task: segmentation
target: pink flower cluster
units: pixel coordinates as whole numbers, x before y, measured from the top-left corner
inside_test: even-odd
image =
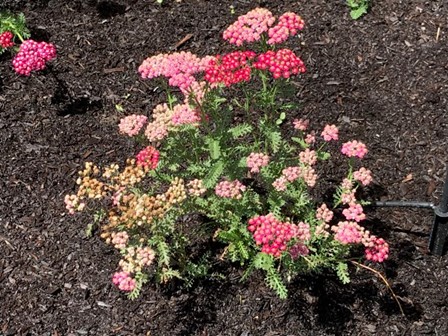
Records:
[[[158,150],[151,146],[148,146],[142,150],[137,154],[136,159],[137,165],[144,167],[148,167],[151,169],[156,169],[156,168],[158,164],[160,154]]]
[[[168,131],[171,126],[173,126],[171,120],[173,112],[174,111],[170,110],[167,104],[158,104],[154,109],[152,113],[153,121],[149,122],[145,130],[145,135],[149,141],[154,142],[159,141],[163,139],[168,135]]]
[[[370,184],[372,180],[372,175],[371,171],[363,167],[353,173],[353,176],[355,180],[359,181],[362,185],[366,186]]]
[[[309,120],[307,119],[295,119],[293,122],[294,128],[301,131],[305,131],[309,126]]]
[[[129,240],[129,236],[127,232],[125,231],[122,231],[118,232],[112,232],[111,237],[111,242],[114,246],[114,247],[118,249],[122,249],[126,247],[126,245]]]
[[[0,47],[3,48],[9,48],[13,46],[14,46],[13,37],[15,36],[9,31],[5,31],[0,34]]]
[[[135,258],[137,263],[141,266],[150,266],[154,260],[155,258],[155,254],[154,250],[147,246],[145,247],[137,247],[136,251],[136,255]]]
[[[306,165],[302,167],[293,166],[295,167],[289,167],[285,168],[282,172],[282,176],[276,179],[272,184],[277,191],[282,191],[286,190],[288,182],[293,182],[299,178],[302,178],[306,184],[310,187],[314,187],[316,183],[317,177],[315,170],[311,167]]]
[[[341,151],[343,154],[349,157],[357,157],[361,159],[366,155],[368,151],[366,145],[356,140],[352,140],[354,141],[347,142],[343,144]]]
[[[129,272],[121,271],[116,273],[113,276],[112,282],[121,290],[126,291],[131,291],[135,289],[136,285],[136,280],[131,277]]]
[[[306,148],[305,150],[299,153],[299,161],[303,164],[311,166],[317,163],[317,155],[316,151]]]
[[[261,34],[267,31],[270,26],[275,22],[275,18],[269,10],[261,8],[257,8],[239,17],[236,22],[235,22],[226,29],[223,34],[223,38],[233,45],[241,46],[245,42],[249,43],[260,40]]]
[[[56,57],[56,50],[53,44],[48,43],[44,42],[37,42],[33,40],[29,39],[24,41],[20,46],[19,51],[14,58],[12,63],[14,68],[16,72],[22,75],[29,76],[32,71],[39,71],[45,69],[47,61],[50,61]]]
[[[173,109],[173,115],[172,113],[171,120],[172,124],[178,126],[178,125],[189,124],[194,124],[198,123],[201,119],[199,113],[195,110],[190,107],[190,105],[186,104],[177,104]]]
[[[205,71],[205,80],[211,84],[222,83],[227,86],[241,82],[250,80],[251,69],[248,61],[255,57],[255,53],[251,51],[236,51],[222,56],[218,55],[209,62],[209,66]]]
[[[338,225],[331,228],[334,233],[334,239],[343,244],[362,244],[366,247],[365,252],[366,259],[378,262],[382,262],[388,258],[389,252],[389,247],[388,243],[384,241],[384,239],[372,235],[357,223],[355,222],[343,221],[345,222],[339,222]]]
[[[349,208],[343,209],[342,213],[348,221],[349,220],[353,220],[357,222],[359,222],[365,219],[366,217],[364,213],[363,214],[363,210],[362,205],[354,203],[350,203]]]
[[[121,134],[125,134],[129,136],[133,136],[137,135],[147,121],[148,119],[146,116],[142,115],[138,115],[132,114],[121,119],[119,125],[119,131]]]
[[[324,128],[324,129],[321,134],[325,141],[338,140],[338,128],[334,125],[326,125]]]
[[[262,252],[272,255],[275,257],[279,257],[283,251],[286,251],[288,242],[293,238],[297,238],[303,241],[308,240],[310,236],[309,229],[309,225],[301,222],[299,226],[289,223],[284,223],[275,218],[273,214],[269,214],[265,216],[257,216],[248,220],[248,230],[253,233],[253,236],[256,244],[262,246]]]
[[[64,201],[66,205],[66,209],[67,209],[69,213],[73,215],[76,211],[82,211],[85,207],[85,203],[81,201],[79,197],[77,195],[73,194],[74,195],[65,195]]]
[[[304,22],[300,16],[292,12],[287,12],[280,16],[277,24],[273,27],[269,29],[268,33],[269,39],[267,43],[271,45],[281,43],[287,40],[289,36],[293,36],[297,34],[298,30],[302,30],[304,26]]]
[[[196,80],[194,74],[204,71],[210,61],[211,57],[200,58],[189,52],[182,52],[184,51],[170,54],[161,54],[147,58],[143,61],[138,70],[142,78],[147,78],[149,79],[161,76],[168,77],[170,85],[178,87],[186,91]]]
[[[240,182],[237,180],[233,180],[235,181],[223,181],[217,184],[215,188],[215,193],[219,196],[225,198],[230,198],[239,199],[242,197],[241,192],[243,192],[246,190],[246,186],[245,186]]]
[[[333,212],[330,210],[328,208],[326,204],[323,204],[317,209],[316,214],[316,219],[324,221],[326,223],[330,222],[332,220],[333,216]]]
[[[250,168],[250,172],[255,173],[259,173],[261,167],[264,167],[268,165],[269,161],[269,156],[263,153],[251,153],[247,158],[246,163],[247,161],[247,167]]]
[[[303,73],[306,71],[303,61],[295,55],[293,51],[289,49],[281,49],[277,51],[271,50],[257,56],[256,62],[254,62],[253,66],[258,69],[265,70],[267,69],[272,74],[275,79],[282,77],[287,78],[294,74]]]
[[[371,235],[369,241],[364,245],[366,245],[365,254],[367,260],[371,260],[375,262],[382,262],[388,258],[389,254],[389,246],[387,242],[382,238],[379,238],[373,235]]]

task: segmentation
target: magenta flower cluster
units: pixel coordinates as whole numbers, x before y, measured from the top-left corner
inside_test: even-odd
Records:
[[[304,22],[300,16],[296,14],[291,12],[287,12],[280,16],[276,25],[268,30],[268,34],[269,38],[267,42],[272,45],[281,43],[287,40],[289,36],[293,36],[297,34],[298,30],[302,30],[304,27]]]
[[[39,71],[45,69],[47,62],[50,61],[56,57],[56,49],[53,44],[48,43],[44,42],[37,42],[33,40],[29,39],[24,41],[20,46],[19,51],[14,58],[12,63],[14,68],[17,73],[27,76],[29,76],[32,71]]]
[[[243,196],[240,194],[246,190],[246,186],[243,185],[240,181],[236,180],[233,181],[223,181],[219,183],[216,185],[215,190],[216,195],[224,198],[228,198],[239,199]]]
[[[135,289],[136,285],[136,280],[132,278],[129,272],[121,271],[120,272],[116,272],[113,276],[112,281],[120,290],[125,291],[131,291]]]
[[[282,222],[276,218],[271,213],[265,216],[256,216],[248,220],[248,229],[253,235],[256,244],[261,246],[261,251],[274,256],[275,257],[280,257],[282,252],[286,251],[288,243],[291,239],[295,238],[301,241],[305,241],[310,239],[309,225],[302,222],[297,225],[289,223]]]

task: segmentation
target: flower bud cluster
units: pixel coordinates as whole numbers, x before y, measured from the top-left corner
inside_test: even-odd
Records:
[[[328,223],[332,220],[333,216],[333,212],[330,210],[328,208],[326,204],[323,204],[317,209],[316,214],[316,219],[319,220],[323,221],[326,223]]]
[[[244,15],[238,17],[237,21],[235,22],[226,29],[223,34],[223,38],[233,45],[241,46],[245,42],[249,43],[260,40],[262,33],[267,32],[269,28],[275,22],[275,18],[269,10],[261,8],[257,8]]]
[[[299,153],[299,160],[302,164],[311,166],[317,163],[317,155],[316,151],[306,148],[305,150]]]
[[[306,70],[303,62],[300,58],[296,56],[292,50],[288,49],[281,49],[277,51],[271,50],[257,56],[256,60],[257,61],[253,63],[253,67],[263,70],[268,70],[272,74],[275,79],[282,77],[284,78],[288,78],[292,75],[295,75],[299,73],[304,73]]]
[[[119,131],[121,134],[125,134],[132,137],[138,134],[144,125],[147,121],[147,117],[143,115],[138,115],[132,114],[121,119],[119,125]]]
[[[122,271],[126,272],[131,273],[141,272],[144,267],[150,266],[153,262],[155,258],[155,254],[154,250],[147,246],[145,247],[137,246],[139,247],[132,246],[125,248],[123,258],[119,263]]]
[[[326,125],[324,128],[324,129],[321,134],[325,141],[338,140],[339,137],[338,132],[338,128],[334,125]]]
[[[112,281],[120,290],[125,291],[131,291],[135,289],[136,285],[136,280],[132,278],[129,272],[121,271],[120,272],[116,272],[113,276]]]
[[[270,28],[268,32],[269,39],[268,39],[267,43],[271,45],[281,43],[287,40],[289,36],[293,36],[297,34],[298,30],[302,30],[304,27],[304,22],[300,16],[292,12],[287,12],[280,16],[277,23],[274,27]]]
[[[173,127],[171,119],[172,119],[173,111],[169,108],[167,104],[158,104],[153,110],[152,115],[153,121],[147,124],[145,132],[145,136],[147,137],[149,141],[154,142],[160,141],[164,139],[168,135],[168,131]]]
[[[269,162],[269,156],[263,153],[252,153],[246,158],[247,167],[250,168],[250,172],[253,173],[258,173],[260,172],[260,168],[263,167],[267,166]]]
[[[156,169],[157,165],[158,165],[160,153],[152,146],[148,146],[142,150],[138,153],[136,157],[136,161],[138,166],[146,167],[150,169]]]
[[[251,51],[236,51],[222,56],[218,55],[209,62],[209,66],[205,72],[205,80],[212,84],[222,83],[227,86],[241,82],[250,80],[251,68],[248,61],[253,59],[255,57],[255,53]]]
[[[295,167],[289,167],[285,168],[282,172],[282,176],[276,179],[272,184],[277,191],[282,191],[286,190],[288,182],[294,182],[297,178],[302,178],[306,184],[310,187],[314,187],[317,180],[317,176],[314,169],[311,166],[305,165],[301,167],[293,166]],[[312,158],[312,154],[309,154],[310,152],[307,154],[302,155],[304,160],[307,159],[311,159],[310,162],[313,162]]]
[[[349,157],[357,157],[361,159],[365,156],[368,152],[366,145],[356,140],[355,140],[348,142],[344,143],[341,150],[342,154],[343,154]]]
[[[5,49],[14,46],[13,37],[15,36],[9,31],[5,31],[0,34],[0,47]]]
[[[287,251],[287,245],[292,238],[296,238],[303,241],[308,240],[310,236],[309,231],[309,226],[303,222],[298,226],[294,224],[282,222],[274,217],[271,213],[265,216],[256,216],[248,220],[248,230],[253,233],[254,239],[257,245],[261,246],[262,252],[272,255],[275,257],[280,257],[282,252]]]
[[[356,203],[351,203],[350,205],[349,203],[349,208],[343,209],[342,213],[348,221],[349,220],[353,220],[357,222],[359,222],[365,219],[366,217],[364,213],[363,214],[363,209],[361,205]]]
[[[379,238],[373,235],[371,235],[369,241],[365,244],[366,246],[365,255],[367,260],[371,260],[375,262],[382,262],[388,258],[389,254],[389,246],[387,242],[382,238]]]
[[[187,183],[188,191],[189,194],[194,196],[198,197],[205,193],[207,190],[203,185],[203,184],[202,180],[198,179],[193,179],[195,180],[190,181]]]
[[[241,192],[243,192],[246,190],[246,186],[243,185],[240,181],[236,180],[232,181],[223,181],[219,183],[216,185],[215,190],[216,195],[224,198],[228,198],[241,199],[242,197]]]
[[[32,71],[39,71],[45,69],[47,61],[50,61],[56,57],[56,49],[53,44],[48,43],[44,42],[37,42],[33,40],[29,39],[24,41],[20,46],[19,51],[14,58],[12,63],[14,68],[17,73],[27,76],[29,76]]]
[[[111,242],[114,246],[114,247],[118,249],[122,249],[125,248],[129,240],[129,236],[127,232],[125,231],[121,231],[119,232],[112,232],[111,235]]]
[[[363,167],[353,173],[353,178],[358,181],[363,185],[365,186],[369,185],[372,181],[372,175],[371,171]]]

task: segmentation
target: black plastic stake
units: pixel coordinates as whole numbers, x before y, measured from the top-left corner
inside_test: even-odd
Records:
[[[430,237],[429,248],[431,253],[440,256],[443,254],[445,243],[448,233],[448,164],[447,167],[446,177],[445,181],[441,201],[439,206],[435,208],[435,217]]]

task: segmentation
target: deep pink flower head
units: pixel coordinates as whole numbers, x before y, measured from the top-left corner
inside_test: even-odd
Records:
[[[281,77],[288,78],[292,75],[296,75],[300,73],[304,73],[306,70],[303,61],[299,57],[295,55],[293,51],[289,49],[281,49],[277,51],[270,50],[265,53],[258,55],[256,61],[253,65],[256,69],[267,70],[272,73],[273,77],[276,79]]]
[[[127,272],[121,271],[121,272],[114,273],[112,281],[120,290],[127,291],[132,291],[136,286],[136,280],[131,277],[129,272]]]
[[[362,159],[368,152],[367,148],[365,144],[356,140],[352,140],[354,141],[347,142],[343,144],[341,151],[343,154],[349,157],[357,157]]]
[[[255,53],[252,51],[235,51],[223,56],[217,55],[214,59],[210,60],[207,68],[205,72],[205,80],[209,83],[213,84],[222,83],[227,86],[241,82],[250,80],[251,69],[249,61],[255,57]]]
[[[3,48],[9,48],[13,46],[14,46],[13,38],[14,36],[10,31],[6,31],[0,34],[0,47]]]
[[[298,30],[302,30],[304,26],[304,22],[300,16],[292,12],[287,12],[280,16],[277,24],[273,27],[269,29],[268,34],[269,37],[268,44],[277,44],[286,41],[289,36],[293,36],[297,34]]]
[[[260,40],[261,34],[268,31],[269,27],[274,23],[275,19],[269,10],[261,8],[257,8],[239,17],[236,22],[235,22],[226,29],[223,34],[223,38],[233,45],[241,46],[245,42],[249,43]]]
[[[29,76],[32,71],[39,71],[45,69],[47,62],[50,61],[56,57],[56,49],[53,44],[48,43],[44,42],[37,42],[33,40],[29,39],[24,41],[20,46],[19,51],[14,58],[12,63],[14,68],[17,73],[27,76]]]
[[[365,255],[367,260],[371,260],[377,262],[382,262],[387,259],[388,259],[389,253],[389,246],[387,242],[382,238],[376,238],[378,237],[371,235],[369,241],[370,239],[369,245],[365,250]]]
[[[137,165],[145,167],[149,167],[150,169],[154,169],[157,167],[159,159],[159,151],[154,148],[155,147],[149,146],[139,152],[136,157]]]

